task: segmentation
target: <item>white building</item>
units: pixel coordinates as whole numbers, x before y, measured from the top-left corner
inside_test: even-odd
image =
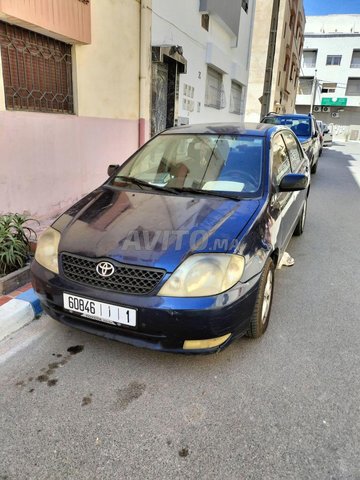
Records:
[[[360,140],[360,15],[329,15],[307,17],[301,74],[296,102],[296,112],[301,113],[306,113],[310,111],[312,106],[316,118],[332,125],[335,137],[341,139]]]
[[[248,81],[249,63],[255,0],[229,0],[222,2],[215,0],[188,0],[181,2],[177,0],[152,0],[152,50],[153,72],[152,107],[152,134],[177,124],[223,121],[243,121],[245,108],[246,89]]]

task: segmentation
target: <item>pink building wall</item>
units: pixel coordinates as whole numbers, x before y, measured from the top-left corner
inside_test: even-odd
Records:
[[[138,148],[139,134],[139,120],[104,119],[55,114],[0,111],[0,213],[17,212],[26,212],[41,221],[56,216],[77,200],[105,181],[107,177],[107,165],[113,163],[121,163]]]

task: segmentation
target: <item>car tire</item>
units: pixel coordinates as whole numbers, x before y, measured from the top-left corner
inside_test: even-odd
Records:
[[[306,199],[303,206],[298,222],[294,231],[294,234],[295,236],[299,236],[303,233],[305,225],[307,212],[307,199]]]
[[[312,165],[311,169],[311,173],[314,174],[316,173],[318,165],[318,159],[315,164]]]
[[[246,335],[251,338],[258,338],[265,333],[268,326],[272,304],[274,283],[274,274],[275,268],[274,263],[270,257],[266,262],[260,278],[258,292],[253,312],[251,318],[249,328]]]

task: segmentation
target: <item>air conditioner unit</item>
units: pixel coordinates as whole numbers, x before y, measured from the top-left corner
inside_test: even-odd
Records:
[[[321,107],[319,106],[315,106],[314,105],[313,110],[316,114],[316,112],[321,112]]]
[[[322,112],[330,112],[330,107],[326,106],[323,106],[322,108]]]
[[[331,114],[332,118],[339,118],[340,116],[341,115],[337,112],[334,112]]]

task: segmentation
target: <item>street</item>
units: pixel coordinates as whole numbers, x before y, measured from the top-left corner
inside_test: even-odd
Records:
[[[269,328],[260,340],[241,339],[219,354],[204,356],[186,356],[160,353],[135,348],[70,329],[44,315],[0,344],[0,480],[131,479],[182,479],[341,480],[360,480],[360,328],[360,261],[359,250],[360,228],[360,187],[355,178],[360,173],[360,142],[324,148],[317,173],[312,179],[308,216],[304,234],[292,240],[288,250],[295,259],[295,267],[277,269],[274,301]]]

